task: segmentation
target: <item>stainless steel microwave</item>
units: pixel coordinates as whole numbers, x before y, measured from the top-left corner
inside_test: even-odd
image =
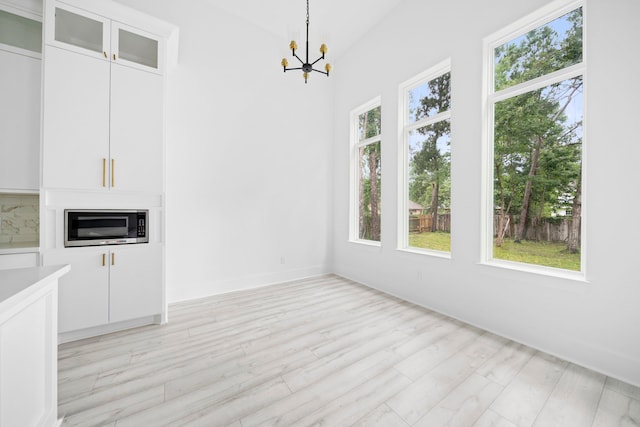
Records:
[[[148,210],[78,210],[66,209],[64,213],[65,226],[64,235],[64,247],[112,245],[125,244],[148,243],[149,239],[148,232]]]

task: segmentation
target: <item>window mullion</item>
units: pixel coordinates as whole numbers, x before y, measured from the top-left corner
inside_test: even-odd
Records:
[[[405,127],[406,131],[409,132],[416,130],[423,127],[431,125],[438,122],[450,119],[451,115],[451,109],[446,111],[438,114],[434,116],[422,119],[414,123],[408,124]]]
[[[382,140],[382,134],[378,134],[378,135],[363,140],[356,143],[356,148],[358,148],[372,144],[379,142]]]
[[[585,67],[582,62],[539,77],[510,87],[493,93],[489,97],[490,101],[494,103],[519,95],[536,90],[541,89],[553,84],[584,74]]]

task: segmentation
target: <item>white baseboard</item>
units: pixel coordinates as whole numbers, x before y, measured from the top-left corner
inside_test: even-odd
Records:
[[[161,315],[159,314],[154,316],[150,316],[119,322],[88,328],[60,333],[58,335],[58,344],[89,338],[133,328],[153,324],[161,324]]]

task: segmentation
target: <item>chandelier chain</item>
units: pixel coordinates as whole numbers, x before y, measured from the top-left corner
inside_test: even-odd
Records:
[[[306,21],[307,26],[309,23],[309,0],[307,0],[307,6]]]

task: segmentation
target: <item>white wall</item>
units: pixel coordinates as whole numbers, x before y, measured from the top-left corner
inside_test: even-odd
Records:
[[[634,215],[639,211],[637,164],[640,147],[636,125],[640,112],[636,97],[639,91],[637,43],[640,39],[640,28],[635,21],[640,14],[640,2],[635,0],[587,1],[586,10],[588,69],[586,84],[586,170],[585,209],[587,283],[480,265],[481,235],[480,231],[482,160],[481,86],[483,38],[546,4],[547,0],[516,2],[509,0],[485,0],[480,11],[474,2],[466,0],[435,1],[405,0],[386,19],[336,62],[334,129],[334,271],[377,288],[619,378],[640,385],[640,280],[637,275],[640,234]],[[396,251],[397,161],[398,128],[397,123],[398,84],[448,57],[452,64],[452,258],[444,259]],[[348,242],[349,111],[377,95],[382,97],[383,124],[382,248],[366,247]]]
[[[321,273],[328,271],[328,252],[330,248],[331,174],[330,161],[332,130],[332,81],[314,76],[314,81],[306,85],[298,73],[283,74],[279,60],[288,53],[288,40],[280,39],[213,6],[214,2],[203,0],[120,0],[124,4],[180,26],[179,65],[169,78],[167,122],[167,297],[169,302],[193,298]]]

